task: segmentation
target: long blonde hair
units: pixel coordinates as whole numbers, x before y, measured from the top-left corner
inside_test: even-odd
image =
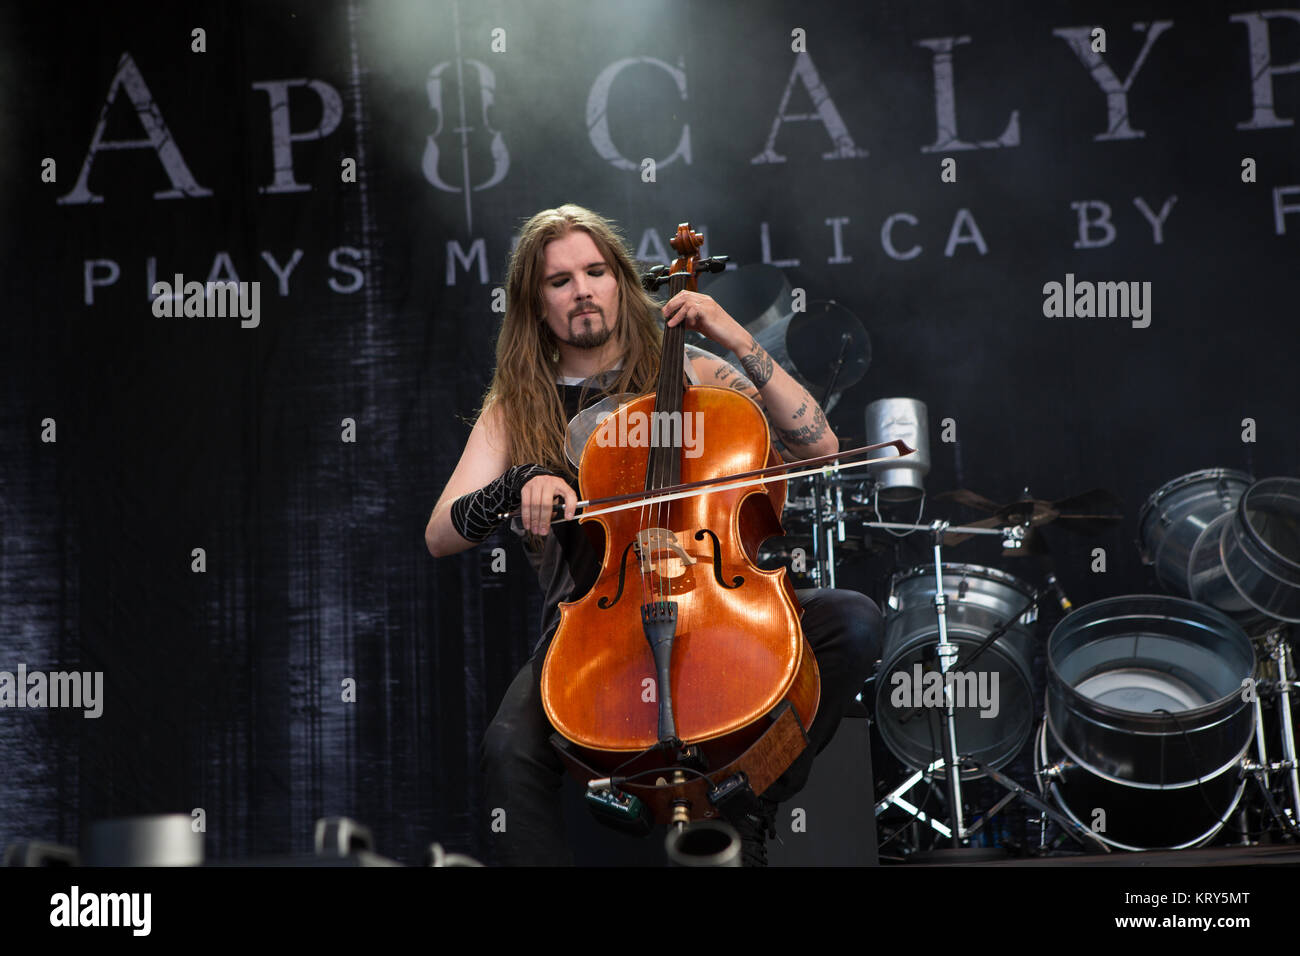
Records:
[[[559,365],[558,343],[546,322],[541,284],[545,273],[545,245],[577,229],[588,234],[615,275],[619,292],[619,311],[614,336],[624,360],[616,379],[601,391],[611,394],[639,394],[652,390],[658,370],[662,333],[656,320],[659,305],[644,291],[625,241],[610,221],[590,210],[570,203],[536,213],[523,227],[509,264],[506,291],[506,315],[496,343],[496,369],[478,414],[498,405],[508,439],[512,464],[537,463],[574,475],[564,453],[565,413],[556,385]]]

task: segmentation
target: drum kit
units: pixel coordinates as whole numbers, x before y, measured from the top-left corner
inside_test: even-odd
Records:
[[[1004,556],[1045,552],[1039,528],[1049,523],[1091,534],[1122,519],[1113,496],[1098,490],[1053,503],[1029,498],[1004,506],[965,491],[936,496],[980,507],[993,516],[966,524],[880,521],[879,501],[925,500],[916,485],[870,478],[807,484],[792,491],[785,521],[799,547],[772,551],[772,558],[789,562],[811,544],[807,578],[816,586],[835,586],[834,569],[861,532],[929,533],[933,562],[899,569],[890,576],[881,662],[867,688],[881,742],[910,774],[874,806],[879,818],[892,808],[907,815],[890,840],[907,831],[904,854],[909,859],[935,858],[925,846],[944,842],[968,852],[979,829],[1012,800],[1022,799],[1038,811],[1038,852],[1048,852],[1050,823],[1082,847],[1093,851],[1175,849],[1206,845],[1216,838],[1253,795],[1257,818],[1273,836],[1300,837],[1300,784],[1290,703],[1297,684],[1288,624],[1300,622],[1300,481],[1211,468],[1176,478],[1150,495],[1139,516],[1139,553],[1168,594],[1122,595],[1073,609],[1050,574],[1042,588],[995,567],[946,561],[941,550],[982,535],[1001,535]],[[1067,613],[1051,631],[1045,650],[1045,686],[1038,697],[1033,672],[1039,606],[1054,596]],[[967,826],[963,784],[988,780],[1006,793],[974,826]],[[922,782],[946,788],[946,820],[904,796]],[[1030,747],[1034,784],[1025,788],[1002,771]],[[935,835],[925,840],[913,823],[925,825]]]
[[[905,858],[976,853],[978,831],[1008,804],[1020,798],[1037,811],[1038,853],[1049,852],[1068,838],[1089,851],[1175,849],[1208,845],[1236,818],[1238,831],[1254,819],[1267,840],[1300,838],[1300,783],[1291,707],[1297,684],[1289,625],[1300,622],[1300,479],[1255,477],[1219,467],[1179,476],[1152,492],[1139,513],[1138,553],[1167,594],[1119,595],[1073,609],[1050,573],[1040,588],[995,567],[946,561],[941,550],[980,536],[1000,535],[1004,557],[1045,553],[1044,524],[1092,535],[1122,521],[1118,499],[1101,489],[1053,502],[1028,497],[1004,506],[964,489],[935,497],[984,511],[989,516],[958,527],[942,520],[923,522],[929,455],[927,409],[918,399],[889,398],[868,405],[864,422],[868,443],[903,438],[916,454],[872,466],[870,477],[821,476],[790,482],[784,521],[790,536],[760,555],[770,566],[785,565],[807,586],[836,587],[838,566],[888,535],[927,534],[934,556],[926,563],[898,569],[890,576],[881,662],[859,699],[872,703],[881,742],[903,766],[905,779],[875,804],[876,817],[906,815],[884,842],[903,836]],[[837,315],[820,354],[838,357],[820,366],[805,358],[798,378],[829,407],[838,391],[861,378],[871,351],[865,334]],[[1047,637],[1041,699],[1033,675],[1039,604],[1054,598],[1066,612]],[[976,780],[1002,789],[1002,797],[969,826],[962,791]],[[793,321],[779,300],[759,317],[767,337],[785,335]],[[1002,771],[1029,748],[1033,784],[1025,787]],[[904,796],[923,781],[945,806],[936,814]],[[914,521],[883,521],[881,505],[917,509]],[[776,294],[789,293],[774,276],[764,276]],[[781,350],[786,366],[796,348]]]

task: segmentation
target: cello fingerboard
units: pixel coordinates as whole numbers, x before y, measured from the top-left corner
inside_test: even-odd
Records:
[[[685,322],[665,329],[662,356],[658,379],[655,409],[652,427],[658,427],[657,422],[680,420],[682,412],[682,395],[684,386]],[[646,492],[680,483],[680,448],[657,444],[650,449],[645,488]],[[670,294],[674,295],[686,286],[689,273],[676,273],[670,277]]]

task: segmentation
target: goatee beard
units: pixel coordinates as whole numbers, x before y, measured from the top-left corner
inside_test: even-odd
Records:
[[[611,329],[605,328],[599,331],[585,331],[578,334],[567,343],[575,348],[587,350],[602,348],[611,338],[613,333]]]
[[[610,340],[614,331],[606,325],[597,330],[590,328],[591,320],[589,314],[585,316],[578,316],[573,318],[585,318],[588,328],[574,332],[566,344],[579,349],[588,350],[601,348]],[[603,320],[603,313],[596,313]]]

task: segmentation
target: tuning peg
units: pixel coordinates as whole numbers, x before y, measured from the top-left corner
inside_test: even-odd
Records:
[[[729,260],[729,256],[713,256],[701,260],[697,260],[697,268],[707,272],[716,273],[724,271]]]
[[[656,265],[648,272],[643,274],[641,278],[642,284],[647,291],[654,292],[666,280],[664,278],[671,268],[666,265]]]

